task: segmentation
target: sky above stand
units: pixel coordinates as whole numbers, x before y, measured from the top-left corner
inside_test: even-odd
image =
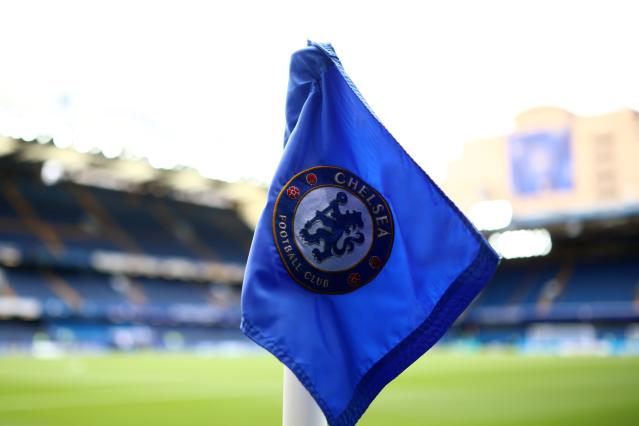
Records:
[[[459,155],[466,141],[510,133],[515,115],[535,106],[557,106],[585,116],[626,108],[639,109],[639,24],[639,5],[632,1],[451,1],[431,2],[321,1],[242,1],[216,2],[68,1],[13,1],[0,2],[0,135],[30,139],[51,135],[58,146],[101,152],[110,157],[123,156],[147,158],[155,167],[191,166],[207,177],[228,180],[248,179],[269,183],[280,157],[284,127],[284,107],[290,55],[311,40],[331,41],[349,74],[380,119],[418,163],[437,180],[444,179],[448,163]]]

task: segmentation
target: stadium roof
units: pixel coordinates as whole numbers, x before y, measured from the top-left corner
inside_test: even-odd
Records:
[[[32,142],[0,136],[0,163],[5,172],[30,168],[32,172],[40,174],[45,183],[52,184],[59,180],[66,180],[81,184],[124,191],[140,191],[167,196],[183,201],[217,207],[236,208],[250,226],[254,226],[260,211],[264,204],[266,195],[266,188],[261,184],[253,182],[239,182],[229,183],[204,177],[195,169],[183,167],[167,170],[152,167],[146,159],[122,157],[111,159],[98,152],[82,153],[69,148],[57,148],[50,139],[40,139]]]

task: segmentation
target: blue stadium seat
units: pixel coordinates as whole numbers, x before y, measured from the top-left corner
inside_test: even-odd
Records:
[[[486,287],[482,292],[477,304],[483,306],[501,306],[511,303],[512,299],[523,281],[527,273],[526,269],[520,268],[503,268]]]
[[[565,290],[557,302],[562,303],[578,303],[587,302],[591,303],[604,302],[623,302],[632,303],[636,293],[639,282],[639,264],[631,261],[616,260],[604,261],[582,261],[578,262],[571,277],[568,282]]]
[[[107,275],[92,273],[66,273],[61,275],[68,284],[86,301],[91,301],[101,306],[118,305],[128,303],[126,297],[114,290],[111,285],[111,277]]]
[[[62,301],[52,290],[43,275],[39,272],[33,269],[11,268],[6,268],[4,271],[10,285],[18,296],[33,298],[43,301],[51,300]]]
[[[165,280],[145,278],[136,278],[135,283],[141,287],[147,299],[147,303],[157,305],[165,306],[175,304],[195,304],[206,305],[208,302],[208,287],[204,284]]]
[[[80,224],[87,214],[77,203],[73,197],[66,191],[62,185],[45,186],[40,183],[25,179],[21,179],[16,181],[18,187],[22,195],[31,205],[34,209],[38,217],[48,222],[55,222],[73,224]]]

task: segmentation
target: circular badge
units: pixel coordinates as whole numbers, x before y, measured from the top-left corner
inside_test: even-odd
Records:
[[[356,175],[345,169],[329,166],[319,166],[302,171],[291,178],[281,190],[275,204],[273,219],[273,232],[275,243],[284,266],[295,281],[308,290],[326,294],[341,294],[353,291],[367,284],[382,270],[390,255],[394,236],[393,218],[389,206],[380,193]]]

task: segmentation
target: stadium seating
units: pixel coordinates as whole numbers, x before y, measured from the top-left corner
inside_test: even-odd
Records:
[[[582,261],[578,263],[563,293],[558,300],[558,303],[588,303],[613,302],[632,303],[635,297],[639,278],[639,264],[630,260],[623,260],[615,259],[606,262],[596,261]]]
[[[194,263],[212,261],[227,265],[244,265],[252,233],[234,209],[199,205],[143,193],[125,192],[84,186],[68,182],[47,186],[31,174],[25,173],[4,180],[0,186],[0,245],[18,248],[20,259],[0,267],[0,297],[34,300],[39,308],[29,322],[12,319],[0,321],[0,347],[31,341],[43,333],[54,339],[72,337],[77,341],[101,347],[155,346],[172,347],[217,341],[210,329],[237,329],[240,317],[238,285],[230,285],[224,280],[180,278],[159,273],[144,274],[97,269],[93,253],[108,252],[146,256],[150,259],[179,259]],[[524,325],[542,322],[600,321],[608,336],[624,336],[623,328],[608,325],[612,321],[630,322],[639,320],[639,257],[600,256],[572,258],[551,257],[504,262],[491,282],[450,333],[451,337],[465,337],[470,329],[477,343],[507,342],[517,344],[524,340]]]
[[[62,298],[56,295],[44,277],[41,272],[28,269],[19,269],[9,268],[4,270],[7,281],[17,296],[21,297],[38,299],[44,303],[52,302],[66,305]]]
[[[39,333],[46,333],[51,339],[69,332],[77,339],[99,345],[118,345],[116,336],[137,336],[134,340],[141,344],[163,344],[162,338],[150,328],[152,339],[141,338],[145,333],[140,323],[153,323],[155,327],[171,325],[182,327],[179,332],[190,343],[204,333],[198,326],[235,327],[239,321],[239,287],[216,283],[217,287],[230,290],[215,293],[210,282],[197,282],[160,276],[130,276],[97,270],[93,255],[101,251],[142,255],[150,259],[183,259],[188,262],[215,261],[244,265],[252,232],[234,210],[202,206],[148,194],[110,190],[63,182],[49,186],[43,184],[38,176],[25,169],[2,180],[0,187],[0,247],[11,247],[18,250],[19,257],[0,267],[0,298],[33,301],[36,305],[35,322],[1,321],[0,344],[31,341]]]
[[[98,249],[140,253],[163,257],[180,257],[230,261],[242,264],[246,257],[251,236],[251,231],[233,210],[194,205],[166,198],[160,199],[151,195],[122,192],[98,188],[91,188],[69,183],[46,186],[32,178],[21,176],[4,182],[0,197],[0,242],[13,244],[25,250],[44,249],[61,252],[93,251]]]
[[[202,284],[182,282],[173,282],[164,280],[144,278],[136,278],[135,282],[145,294],[147,302],[151,304],[163,306],[173,304],[185,304],[204,305],[208,304],[207,286]]]
[[[503,265],[475,303],[466,320],[479,323],[523,322],[542,320],[556,321],[577,320],[616,320],[622,318],[629,320],[639,318],[639,311],[636,301],[639,290],[639,259],[600,258],[582,259],[575,263],[566,261],[562,263],[528,261]]]

